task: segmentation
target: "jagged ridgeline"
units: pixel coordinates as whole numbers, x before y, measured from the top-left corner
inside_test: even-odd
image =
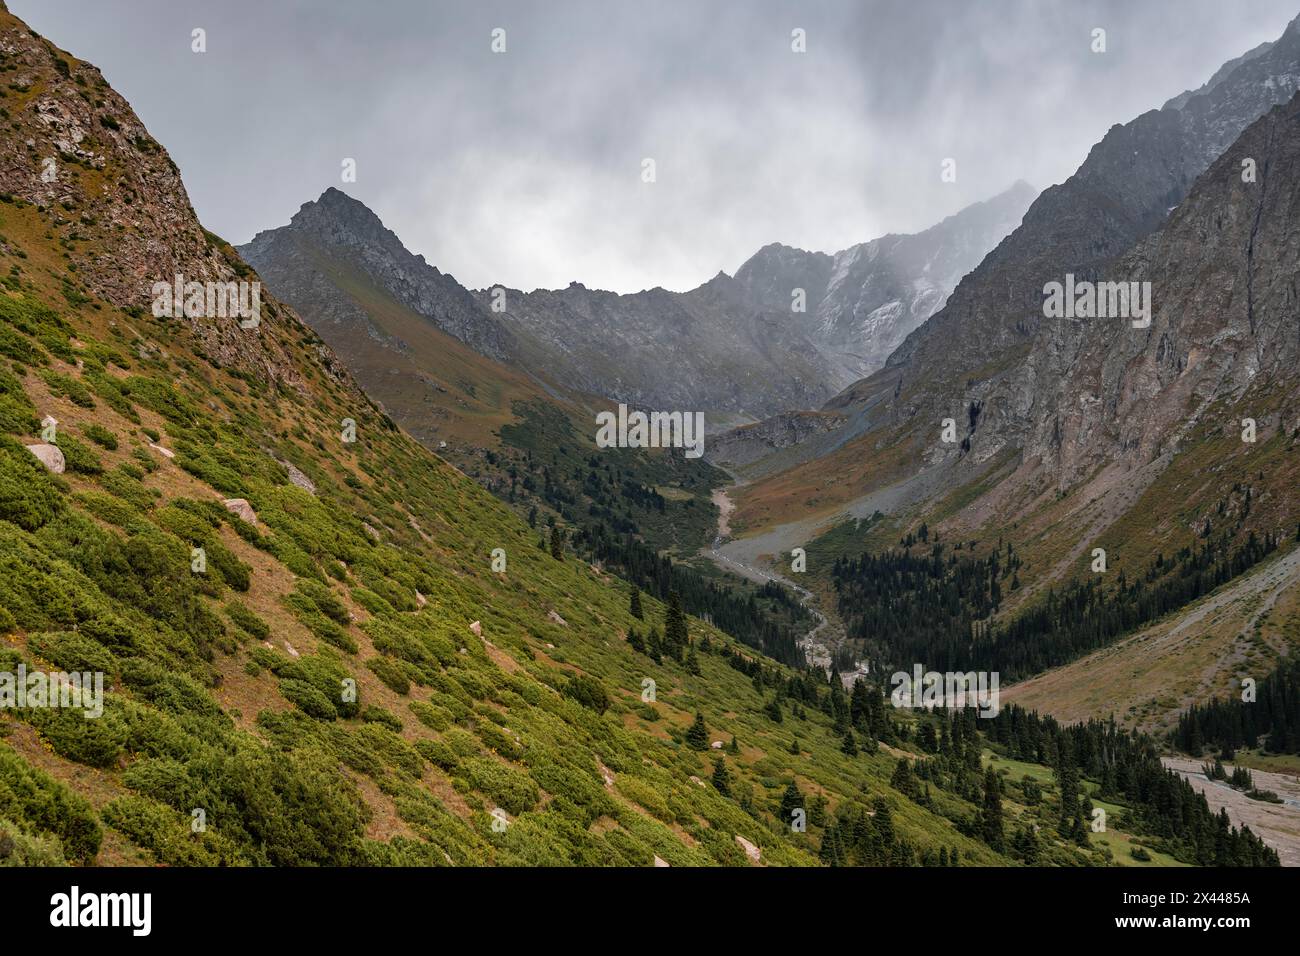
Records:
[[[205,307],[155,314],[156,288],[259,281],[235,251],[197,223],[174,163],[95,68],[56,48],[0,8],[0,106],[8,121],[0,140],[0,634],[0,863],[19,864],[805,865],[1058,863],[1195,862],[1202,850],[1161,833],[1143,794],[1120,785],[1104,790],[1116,822],[1102,837],[1078,833],[1078,808],[1103,798],[1091,764],[1061,760],[1047,733],[1032,753],[981,731],[973,717],[895,711],[863,684],[850,695],[824,675],[787,668],[647,592],[634,615],[627,585],[575,558],[554,535],[546,548],[523,518],[398,429],[359,389],[330,349],[265,288],[257,316],[212,316]],[[1215,862],[1271,862],[1247,832],[1229,836],[1236,851]],[[652,628],[662,637],[653,647],[628,640]]]

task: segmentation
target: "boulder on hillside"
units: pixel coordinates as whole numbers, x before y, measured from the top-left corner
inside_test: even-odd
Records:
[[[758,863],[761,858],[761,849],[745,838],[737,834],[734,839],[741,847],[751,862]]]
[[[256,525],[258,520],[255,512],[247,500],[243,498],[233,498],[229,499],[223,499],[223,505],[230,512],[251,525]]]
[[[66,466],[64,454],[56,445],[44,443],[25,446],[51,473],[60,474],[64,473]]]
[[[314,495],[316,492],[316,487],[313,481],[303,472],[290,462],[284,461],[278,462],[285,468],[289,481],[294,485],[305,490]]]

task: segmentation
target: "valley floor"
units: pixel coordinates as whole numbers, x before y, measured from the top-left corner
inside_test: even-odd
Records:
[[[722,569],[759,583],[776,582],[793,590],[818,623],[799,642],[810,665],[828,669],[832,663],[832,651],[840,629],[837,620],[833,620],[823,613],[816,595],[788,578],[758,565],[770,561],[774,554],[755,549],[752,539],[729,540],[730,530],[729,518],[736,509],[725,488],[714,489],[712,499],[719,512],[717,533],[710,548],[700,552]],[[847,688],[858,675],[854,672],[842,676]]]
[[[1163,757],[1162,763],[1188,780],[1197,791],[1203,793],[1214,811],[1224,808],[1235,826],[1246,825],[1276,850],[1284,866],[1300,866],[1300,775],[1250,770],[1258,789],[1274,792],[1287,802],[1278,804],[1254,800],[1224,783],[1207,779],[1202,770],[1203,761],[1184,757]],[[1226,769],[1231,773],[1232,765],[1225,764]]]

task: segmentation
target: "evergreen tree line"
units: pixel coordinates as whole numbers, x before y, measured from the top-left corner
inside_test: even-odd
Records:
[[[1255,689],[1255,700],[1248,702],[1232,697],[1192,706],[1180,719],[1173,737],[1174,746],[1193,756],[1200,756],[1206,745],[1217,748],[1222,758],[1231,760],[1237,749],[1244,747],[1255,749],[1263,740],[1266,752],[1280,754],[1300,754],[1300,655],[1293,655],[1281,663],[1272,673],[1261,679]]]
[[[1097,721],[1063,726],[1053,719],[1012,705],[1001,709],[995,718],[980,721],[988,742],[1002,746],[1011,757],[1054,767],[1062,787],[1061,832],[1078,836],[1085,817],[1075,795],[1080,775],[1099,782],[1098,798],[1119,800],[1132,807],[1138,831],[1159,841],[1160,848],[1182,862],[1203,866],[1280,866],[1278,855],[1246,827],[1232,828],[1225,812],[1214,814],[1204,796],[1196,791],[1188,781],[1162,765],[1153,739],[1120,729],[1113,721]]]
[[[832,570],[840,614],[851,637],[871,643],[888,666],[908,666],[916,661],[935,671],[997,670],[1004,679],[1019,679],[1075,659],[1201,597],[1263,560],[1278,548],[1279,537],[1251,532],[1239,547],[1232,549],[1229,534],[1182,550],[1170,560],[1159,554],[1138,578],[1131,581],[1119,570],[1111,586],[1100,576],[1048,590],[1045,596],[1005,625],[993,626],[987,619],[998,611],[1002,596],[999,580],[1012,575],[1011,589],[1020,586],[1014,570],[1020,566],[1008,544],[1007,557],[1000,560],[1001,547],[985,558],[944,557],[942,544],[933,544],[928,555],[915,555],[905,550],[838,560]]]
[[[676,593],[686,613],[707,619],[715,626],[745,644],[784,664],[798,668],[805,666],[804,655],[797,642],[810,626],[811,616],[788,590],[770,581],[749,595],[731,587],[721,586],[688,567],[676,563],[629,534],[615,537],[603,523],[584,529],[574,542],[609,570],[638,588],[666,602]]]

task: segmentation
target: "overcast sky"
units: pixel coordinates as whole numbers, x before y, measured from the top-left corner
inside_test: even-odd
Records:
[[[1106,130],[1204,82],[1224,61],[1277,36],[1300,10],[1300,0],[1109,0],[822,0],[786,3],[769,0],[517,0],[8,0],[9,8],[58,45],[98,66],[177,162],[203,224],[237,244],[285,222],[303,204],[335,184],[369,205],[410,249],[469,286],[562,287],[572,281],[626,292],[659,285],[681,291],[737,266],[768,241],[831,252],[888,232],[916,231],[1023,178],[1040,188],[1068,177]],[[806,30],[807,53],[791,52],[791,30]],[[206,30],[207,53],[190,51],[194,28]],[[941,162],[956,159],[957,182],[941,182]],[[341,162],[357,162],[357,182],[340,182]],[[505,29],[506,53],[491,52],[491,31]],[[1090,50],[1096,27],[1107,30],[1104,55]],[[655,159],[657,182],[642,183],[644,158]]]

